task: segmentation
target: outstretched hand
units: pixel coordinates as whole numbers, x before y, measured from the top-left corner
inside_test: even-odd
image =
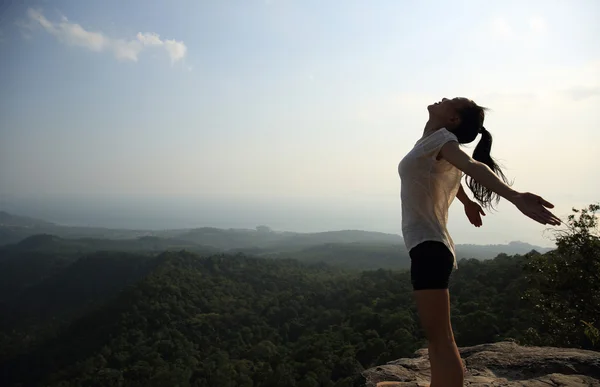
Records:
[[[554,208],[554,205],[545,200],[541,197],[532,193],[527,192],[518,194],[516,198],[512,201],[515,205],[522,213],[540,223],[545,225],[547,224],[556,226],[562,224],[561,220],[548,210],[548,208]]]
[[[481,206],[477,203],[473,201],[468,201],[464,206],[465,213],[471,224],[472,224],[476,227],[480,227],[482,224],[482,220],[481,215],[485,216],[486,215]]]

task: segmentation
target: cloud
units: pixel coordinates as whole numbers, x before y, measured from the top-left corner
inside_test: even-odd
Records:
[[[70,23],[67,18],[63,17],[60,23],[51,23],[40,11],[32,9],[28,9],[27,13],[30,20],[38,24],[49,33],[65,44],[75,46],[84,47],[92,51],[102,51],[109,45],[110,40],[100,33],[87,31],[78,24]]]
[[[157,45],[159,46],[163,44],[163,43],[158,34],[149,32],[151,33],[138,33],[136,37],[143,44],[148,46]]]
[[[172,40],[161,40],[159,35],[155,33],[150,32],[148,33],[138,33],[137,36],[138,41],[142,43],[145,46],[162,46],[167,52],[172,62],[173,63],[184,58],[187,52],[187,48],[183,42]]]
[[[166,49],[171,59],[172,63],[173,63],[185,57],[187,51],[187,47],[182,43],[184,42],[180,42],[173,40],[166,40],[164,43]]]
[[[138,33],[134,39],[111,38],[100,32],[88,31],[79,24],[70,22],[65,16],[58,22],[53,22],[47,19],[40,10],[30,8],[27,12],[29,23],[20,22],[16,23],[27,33],[34,30],[34,27],[40,27],[62,43],[71,46],[82,47],[95,52],[111,52],[119,60],[137,62],[140,54],[144,49],[161,48],[166,52],[173,64],[184,59],[188,49],[182,41],[170,40],[162,40],[158,34],[152,32]]]
[[[131,41],[127,41],[120,39],[112,41],[112,50],[116,58],[120,60],[124,60],[137,61],[139,53],[143,50],[143,46],[140,42],[132,40]]]

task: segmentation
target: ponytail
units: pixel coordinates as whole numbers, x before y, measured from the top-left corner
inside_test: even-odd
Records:
[[[473,159],[486,165],[503,181],[507,184],[509,184],[507,179],[499,166],[491,156],[491,150],[493,139],[489,131],[488,131],[482,126],[480,130],[481,138],[473,153]],[[476,200],[485,208],[493,208],[493,203],[498,203],[501,197],[469,176],[467,176],[467,185],[472,192]]]

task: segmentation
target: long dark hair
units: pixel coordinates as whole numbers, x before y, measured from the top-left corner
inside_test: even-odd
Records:
[[[491,156],[491,149],[493,141],[492,135],[483,125],[485,113],[488,109],[473,103],[457,110],[461,122],[452,130],[461,144],[467,144],[473,142],[479,133],[481,137],[472,155],[473,159],[486,165],[500,178],[507,184],[510,184],[497,162]],[[469,176],[466,176],[467,185],[473,194],[476,200],[485,208],[493,208],[493,204],[499,202],[501,197]]]

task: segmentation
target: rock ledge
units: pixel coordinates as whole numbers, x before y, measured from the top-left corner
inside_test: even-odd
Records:
[[[549,347],[537,347],[521,346],[513,342],[502,342],[459,348],[466,370],[465,386],[508,386],[547,387],[551,386],[600,387],[600,352],[577,349]],[[405,358],[365,370],[363,374],[366,380],[366,387],[375,387],[379,381],[397,381],[396,386],[408,387],[427,386],[429,379],[429,365],[427,348],[416,351],[414,358]]]

